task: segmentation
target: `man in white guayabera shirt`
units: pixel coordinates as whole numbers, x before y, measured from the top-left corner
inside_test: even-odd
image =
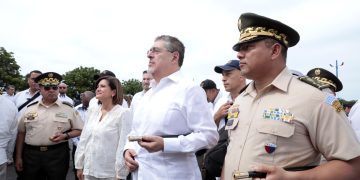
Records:
[[[151,83],[151,88],[143,97],[135,110],[130,135],[143,136],[138,142],[127,142],[124,149],[124,153],[126,164],[132,174],[133,180],[142,179],[147,179],[168,180],[173,179],[196,180],[201,179],[201,174],[196,159],[195,152],[201,149],[210,148],[216,144],[218,140],[217,128],[213,120],[206,98],[205,92],[199,85],[195,85],[192,80],[186,80],[180,69],[182,65],[184,56],[184,45],[176,38],[171,36],[163,35],[156,38],[153,45],[146,55],[149,58],[148,71],[154,78]]]

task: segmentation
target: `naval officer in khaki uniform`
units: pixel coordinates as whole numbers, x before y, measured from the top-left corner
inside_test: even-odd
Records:
[[[328,91],[325,92],[327,92],[336,95],[336,91],[337,92],[341,91],[343,87],[342,83],[338,77],[333,74],[329,71],[325,69],[321,68],[313,68],[315,69],[311,69],[307,74],[307,76],[318,81],[319,82],[323,84],[328,85]]]
[[[333,95],[324,93],[316,88],[301,81],[291,74],[286,66],[286,56],[288,47],[296,45],[300,38],[298,33],[290,27],[278,21],[251,13],[245,13],[240,16],[239,20],[240,40],[233,48],[237,52],[237,56],[240,60],[240,72],[246,78],[253,80],[246,90],[237,97],[233,105],[229,110],[228,120],[226,127],[229,133],[229,143],[222,174],[222,178],[228,180],[249,177],[249,171],[254,171],[267,173],[266,179],[359,179],[360,157],[360,145],[348,122],[339,102]],[[329,161],[318,166],[321,154]],[[298,167],[304,171],[286,171],[286,169]]]
[[[40,90],[42,97],[40,101],[29,104],[26,110],[20,119],[18,129],[18,137],[16,145],[16,167],[18,171],[23,171],[25,179],[34,180],[42,179],[53,180],[65,180],[69,164],[69,154],[68,139],[80,135],[83,124],[78,114],[71,105],[65,102],[61,102],[58,98],[58,85],[62,79],[60,75],[54,72],[48,72],[36,77],[35,82],[39,84]]]

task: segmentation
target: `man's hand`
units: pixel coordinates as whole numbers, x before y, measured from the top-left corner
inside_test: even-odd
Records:
[[[149,152],[153,152],[162,151],[164,148],[164,141],[162,137],[158,136],[143,136],[141,141],[138,142],[139,145],[144,148]]]
[[[214,120],[217,126],[219,126],[219,124],[220,120],[226,116],[227,116],[228,113],[228,109],[231,107],[232,103],[232,102],[227,102],[221,106],[220,107],[216,113],[214,115]]]
[[[76,174],[79,180],[84,180],[83,169],[77,169],[77,174]]]
[[[128,168],[130,172],[132,172],[136,170],[137,170],[138,166],[139,166],[137,162],[136,162],[134,158],[136,155],[135,151],[132,149],[127,149],[124,154],[125,162],[125,163]]]
[[[54,142],[58,142],[62,141],[66,139],[67,135],[62,133],[56,133],[56,134],[50,137],[49,138],[50,141]]]
[[[22,158],[18,158],[17,156],[15,163],[15,166],[17,171],[23,171],[23,163]]]
[[[290,172],[284,170],[283,168],[275,166],[261,165],[257,165],[252,168],[254,171],[267,173],[266,178],[264,179],[269,180],[285,180],[290,178],[289,174]],[[260,180],[262,178],[253,178],[256,180]]]

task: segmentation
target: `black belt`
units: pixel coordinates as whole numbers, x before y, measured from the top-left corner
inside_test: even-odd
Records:
[[[32,150],[35,150],[44,152],[50,150],[55,149],[65,146],[69,145],[68,144],[67,140],[66,142],[59,143],[54,145],[42,146],[35,146],[27,144],[25,144],[25,148]]]
[[[177,137],[182,135],[185,136],[190,134],[191,133],[186,133],[186,134],[172,135],[159,135],[163,138],[177,138]]]

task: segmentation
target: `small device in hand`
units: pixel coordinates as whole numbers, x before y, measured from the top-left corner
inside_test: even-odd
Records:
[[[142,140],[142,136],[128,136],[128,139],[130,142],[135,141],[141,141]]]

